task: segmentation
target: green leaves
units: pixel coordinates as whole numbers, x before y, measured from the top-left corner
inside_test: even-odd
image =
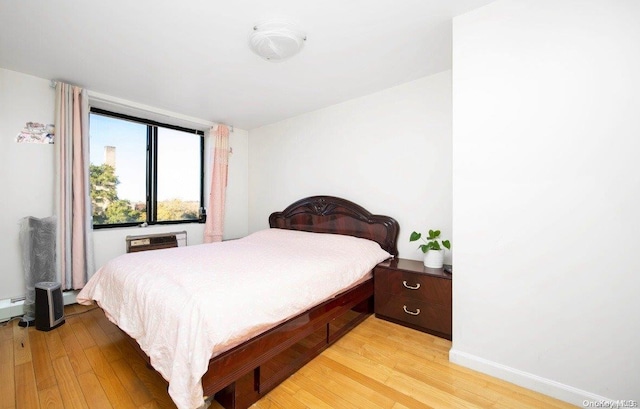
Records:
[[[429,230],[428,232],[429,234],[428,239],[431,240],[437,239],[440,235],[441,234],[440,230]]]
[[[440,230],[428,230],[428,235],[426,239],[425,239],[420,232],[413,231],[409,237],[410,242],[416,241],[421,239],[427,244],[420,244],[419,249],[424,253],[430,250],[443,250],[442,246],[445,248],[450,250],[451,244],[449,240],[437,240],[440,236],[441,232]]]

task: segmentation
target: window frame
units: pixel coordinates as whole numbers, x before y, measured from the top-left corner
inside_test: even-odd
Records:
[[[90,107],[90,113],[133,122],[146,125],[147,129],[146,154],[145,153],[146,165],[146,195],[146,221],[106,224],[91,224],[94,230],[110,228],[137,227],[144,223],[148,225],[165,225],[199,223],[204,223],[205,221],[201,211],[204,207],[204,189],[205,145],[204,131],[160,122],[152,120],[111,111],[100,108]],[[158,169],[158,127],[161,127],[193,134],[200,136],[200,195],[199,218],[194,220],[180,220],[158,221],[157,216],[158,205],[157,200],[157,191],[158,183],[157,179]]]

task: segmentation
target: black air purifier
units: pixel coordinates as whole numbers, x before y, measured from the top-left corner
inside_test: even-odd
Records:
[[[61,283],[51,282],[39,282],[35,284],[35,323],[36,329],[43,331],[49,331],[61,325],[65,322],[64,317],[64,307],[61,287]]]

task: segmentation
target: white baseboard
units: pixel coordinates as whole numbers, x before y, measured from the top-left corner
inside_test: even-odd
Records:
[[[6,321],[14,317],[18,317],[24,315],[24,300],[20,300],[15,302],[11,302],[11,299],[0,300],[0,322]],[[63,294],[63,301],[65,305],[76,303],[76,296],[79,291],[64,291]]]
[[[558,399],[580,407],[584,407],[584,401],[613,401],[611,399],[545,378],[510,367],[467,353],[453,349],[449,351],[449,360],[454,363],[495,377]]]

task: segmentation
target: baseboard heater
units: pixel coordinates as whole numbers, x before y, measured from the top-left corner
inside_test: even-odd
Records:
[[[17,297],[10,299],[4,299],[0,300],[0,324],[14,317],[22,316],[25,312],[24,305],[25,297]],[[74,290],[62,292],[63,304],[68,305],[76,303],[76,295],[79,291]]]
[[[179,232],[174,232],[142,235],[126,236],[126,252],[128,253],[176,247],[187,246],[187,231],[181,231]]]

